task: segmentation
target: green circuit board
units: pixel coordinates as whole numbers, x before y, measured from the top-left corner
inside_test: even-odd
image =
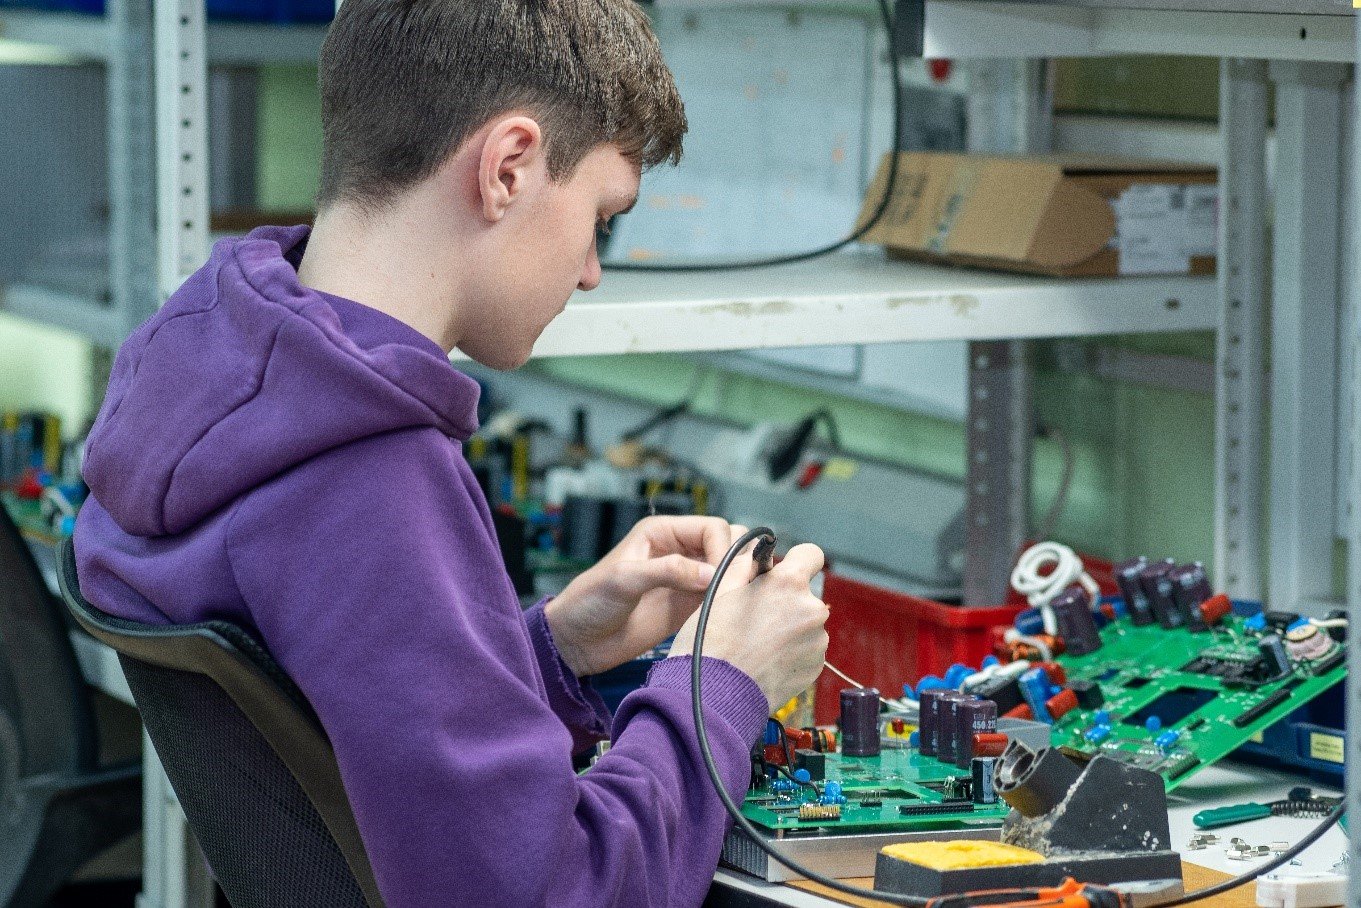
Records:
[[[970,772],[919,754],[914,748],[884,749],[878,757],[846,757],[836,754],[826,754],[826,779],[841,783],[846,800],[839,819],[800,820],[798,813],[801,804],[817,802],[817,793],[808,788],[800,788],[791,793],[776,793],[767,786],[749,791],[742,808],[745,816],[759,826],[784,833],[816,832],[820,830],[863,831],[933,830],[999,826],[1009,810],[1005,803],[975,804],[964,793],[970,781]]]
[[[1194,632],[1185,628],[1165,629],[1159,625],[1136,626],[1127,619],[1118,619],[1101,630],[1103,647],[1087,655],[1058,657],[1071,682],[1080,678],[1099,684],[1105,701],[1102,707],[1110,716],[1109,736],[1095,743],[1086,737],[1095,725],[1095,710],[1074,709],[1053,726],[1052,743],[1074,756],[1108,756],[1160,773],[1169,791],[1194,776],[1196,772],[1226,756],[1272,724],[1342,680],[1345,674],[1345,651],[1335,642],[1328,654],[1310,662],[1293,661],[1290,673],[1261,681],[1258,644],[1265,633],[1245,627],[1245,619],[1229,615],[1215,630]],[[1170,730],[1178,732],[1176,743],[1161,748],[1154,743],[1160,733]],[[1145,727],[1150,716],[1157,716],[1162,729],[1152,733]]]

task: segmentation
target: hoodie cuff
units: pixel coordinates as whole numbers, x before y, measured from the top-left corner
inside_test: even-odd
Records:
[[[554,642],[545,615],[547,598],[523,612],[534,652],[545,685],[549,706],[571,733],[574,753],[579,753],[609,736],[610,713],[599,693],[591,686],[588,679],[578,679],[564,661]]]
[[[716,658],[704,656],[701,669],[701,690],[706,717],[711,713],[725,720],[744,741],[753,742],[762,734],[768,718],[769,705],[765,695],[751,677],[728,662]],[[690,694],[693,657],[686,655],[665,659],[653,666],[649,673],[646,686],[684,690],[688,699]]]

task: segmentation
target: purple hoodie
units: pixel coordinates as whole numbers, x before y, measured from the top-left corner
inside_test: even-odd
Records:
[[[216,245],[211,258],[119,351],[106,400],[90,437],[84,474],[93,493],[79,516],[76,538],[81,589],[93,604],[120,617],[157,624],[227,619],[257,634],[312,703],[330,738],[381,892],[390,908],[444,905],[695,906],[705,897],[727,818],[704,771],[691,718],[688,657],[664,660],[610,721],[598,694],[572,675],[554,647],[541,604],[522,612],[503,567],[486,503],[460,448],[476,427],[477,384],[453,368],[441,348],[405,324],[366,306],[303,287],[295,274],[308,229],[266,228]],[[715,758],[734,797],[747,788],[750,745],[763,727],[767,703],[752,679],[726,662],[706,659],[704,691]],[[614,746],[588,773],[574,775],[570,755],[610,733]]]

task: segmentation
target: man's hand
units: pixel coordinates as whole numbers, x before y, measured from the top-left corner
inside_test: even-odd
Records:
[[[744,585],[732,587],[725,581],[723,590],[715,600],[706,629],[704,654],[727,661],[750,676],[766,696],[772,711],[814,683],[821,671],[829,639],[824,627],[828,614],[827,606],[810,592],[810,583],[824,565],[824,553],[815,545],[804,544],[793,547],[782,561],[767,573]],[[677,636],[670,655],[684,655],[692,652],[696,618],[689,619]]]
[[[579,677],[600,673],[634,658],[676,633],[698,606],[713,575],[715,565],[745,529],[712,516],[646,517],[600,562],[573,580],[544,610],[555,643],[567,666]],[[725,579],[725,590],[746,582],[751,576],[750,556],[746,555],[734,562]]]

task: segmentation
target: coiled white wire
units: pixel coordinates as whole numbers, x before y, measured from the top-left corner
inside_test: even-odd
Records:
[[[1035,544],[1022,553],[1011,575],[1011,584],[1016,591],[1025,596],[1030,605],[1039,609],[1044,623],[1045,632],[1050,635],[1058,634],[1057,619],[1049,606],[1053,599],[1074,583],[1081,584],[1095,603],[1099,595],[1099,587],[1087,573],[1081,559],[1072,548],[1057,542],[1047,541]]]

